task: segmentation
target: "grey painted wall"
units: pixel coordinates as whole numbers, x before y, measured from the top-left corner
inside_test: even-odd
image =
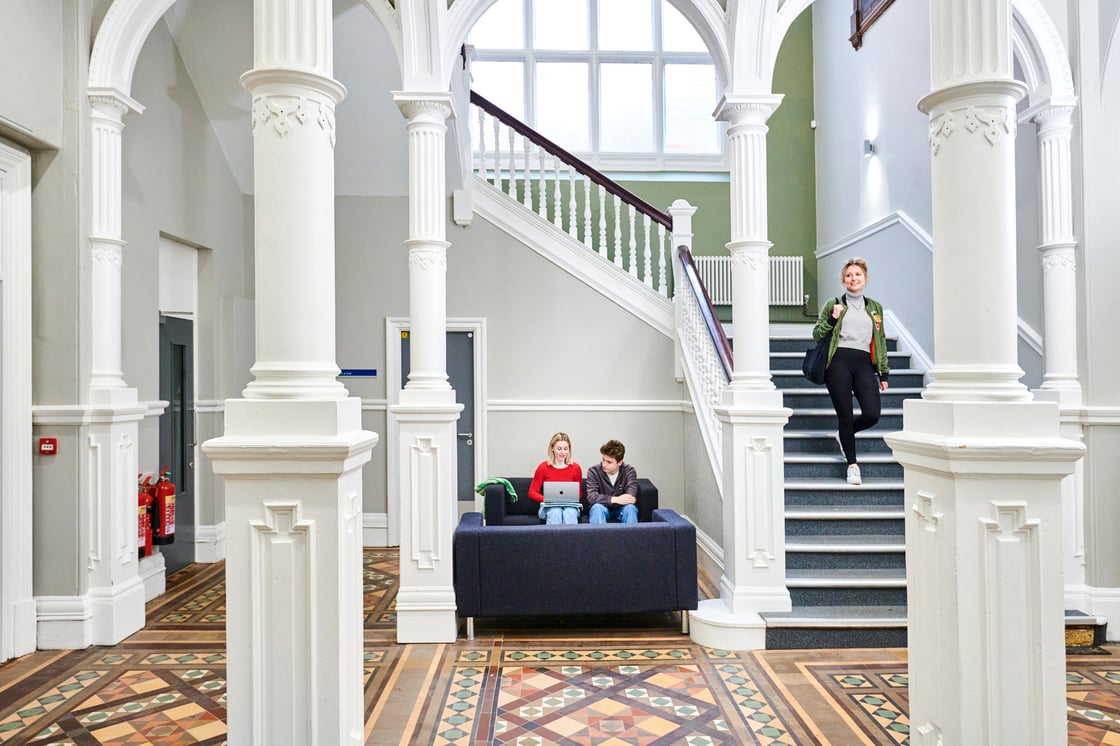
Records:
[[[586,468],[598,460],[598,445],[612,436],[627,444],[627,460],[661,487],[663,504],[681,506],[683,464],[680,404],[686,392],[672,376],[672,341],[478,216],[468,228],[448,225],[447,313],[451,317],[486,318],[488,341],[486,353],[487,404],[498,408],[489,417],[488,473],[477,477],[529,475],[543,457],[549,437],[560,429],[571,434],[576,459]],[[338,329],[337,347],[340,367],[378,368],[378,378],[345,379],[350,392],[368,402],[365,425],[387,437],[382,402],[386,399],[385,318],[407,316],[407,199],[342,197],[336,202]],[[365,512],[385,511],[386,449],[379,446],[365,472]]]
[[[213,400],[238,395],[240,389],[222,390],[222,374],[231,357],[222,350],[248,350],[250,361],[253,345],[251,319],[221,319],[223,300],[252,297],[251,202],[243,199],[165,24],[157,23],[141,51],[133,81],[132,96],[145,106],[144,114],[127,116],[123,142],[123,237],[127,241],[122,269],[123,293],[122,367],[127,383],[136,388],[141,402],[158,400],[159,320],[159,238],[162,232],[199,248],[198,311],[195,321],[196,400]],[[207,459],[198,455],[195,474],[196,520],[209,526],[224,521],[221,482],[213,476]],[[158,426],[142,428],[138,465],[143,472],[158,470]],[[221,434],[221,414],[210,411],[197,415],[197,442]],[[249,377],[246,363],[241,376],[231,379],[243,382]]]
[[[903,211],[928,231],[931,223],[928,117],[917,110],[917,101],[929,91],[929,61],[928,0],[911,0],[895,3],[868,32],[858,53],[848,41],[852,8],[849,2],[817,2],[813,4],[815,112],[816,116],[817,248],[836,242],[894,212]],[[863,157],[863,140],[874,140],[879,153],[871,159]]]
[[[63,138],[63,90],[64,40],[68,35],[62,16],[84,16],[79,4],[50,0],[4,0],[0,5],[0,134],[19,140],[23,136],[31,137],[46,145],[61,146]]]

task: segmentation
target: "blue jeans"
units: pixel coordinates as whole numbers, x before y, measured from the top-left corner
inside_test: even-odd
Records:
[[[553,507],[547,508],[542,506],[538,513],[538,517],[544,518],[547,525],[570,524],[577,524],[580,512],[578,508],[570,507]]]
[[[595,504],[590,507],[589,520],[590,523],[606,523],[609,518],[618,520],[624,524],[636,524],[638,521],[638,510],[635,504],[606,506],[601,504]]]

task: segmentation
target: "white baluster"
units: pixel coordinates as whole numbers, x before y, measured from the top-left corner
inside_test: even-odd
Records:
[[[533,210],[532,197],[532,181],[530,157],[531,147],[530,140],[526,137],[522,137],[523,144],[524,166],[523,194],[522,203],[529,210]]]
[[[666,227],[662,224],[658,222],[658,254],[659,258],[658,263],[658,288],[662,296],[668,298],[667,278],[666,243]]]
[[[593,248],[592,227],[591,191],[593,182],[585,176],[582,179],[584,195],[584,223],[583,242],[589,249]]]
[[[576,186],[576,172],[574,166],[568,166],[569,200],[568,233],[571,238],[578,240],[577,229],[579,222],[577,209]]]
[[[636,249],[637,247],[636,224],[636,209],[633,204],[628,204],[629,222],[629,229],[628,233],[629,239],[628,248],[629,246],[628,265],[629,272],[633,277],[638,278],[638,266]]]
[[[485,119],[486,115],[483,109],[478,108],[478,134],[479,138],[478,147],[479,151],[478,160],[478,173],[479,177],[485,180],[486,176],[486,165],[485,161],[486,155]]]
[[[493,126],[494,144],[495,148],[494,155],[494,178],[493,185],[501,191],[502,186],[501,181],[500,140],[500,130],[501,124],[499,120],[495,117]]]
[[[553,182],[554,196],[554,204],[553,223],[558,229],[563,230],[562,199],[560,184],[560,158],[553,156],[554,172],[554,178]]]
[[[621,200],[619,196],[615,195],[613,202],[614,239],[613,246],[613,251],[614,263],[618,268],[623,268],[622,249],[622,235]]]
[[[547,220],[547,200],[546,179],[545,175],[546,169],[545,152],[543,148],[538,147],[539,172],[538,215]]]
[[[607,212],[606,209],[606,189],[600,184],[598,185],[599,207],[599,241],[598,252],[602,257],[607,258],[606,219]]]
[[[652,261],[650,239],[651,223],[651,216],[643,214],[643,232],[644,236],[643,243],[643,254],[644,258],[643,275],[644,284],[648,287],[652,288],[653,284]]]
[[[507,188],[507,194],[516,201],[517,197],[516,188],[515,149],[515,138],[517,134],[513,128],[509,126],[508,131],[509,159],[509,164]]]

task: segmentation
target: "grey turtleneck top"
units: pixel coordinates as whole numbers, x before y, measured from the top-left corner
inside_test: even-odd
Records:
[[[862,294],[854,295],[846,293],[848,309],[843,316],[839,331],[838,347],[854,349],[869,352],[873,332],[872,321],[866,310],[865,298]]]

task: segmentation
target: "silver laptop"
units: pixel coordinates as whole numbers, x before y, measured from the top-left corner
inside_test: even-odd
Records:
[[[578,505],[580,497],[580,482],[543,482],[542,491],[545,506],[558,505]]]

